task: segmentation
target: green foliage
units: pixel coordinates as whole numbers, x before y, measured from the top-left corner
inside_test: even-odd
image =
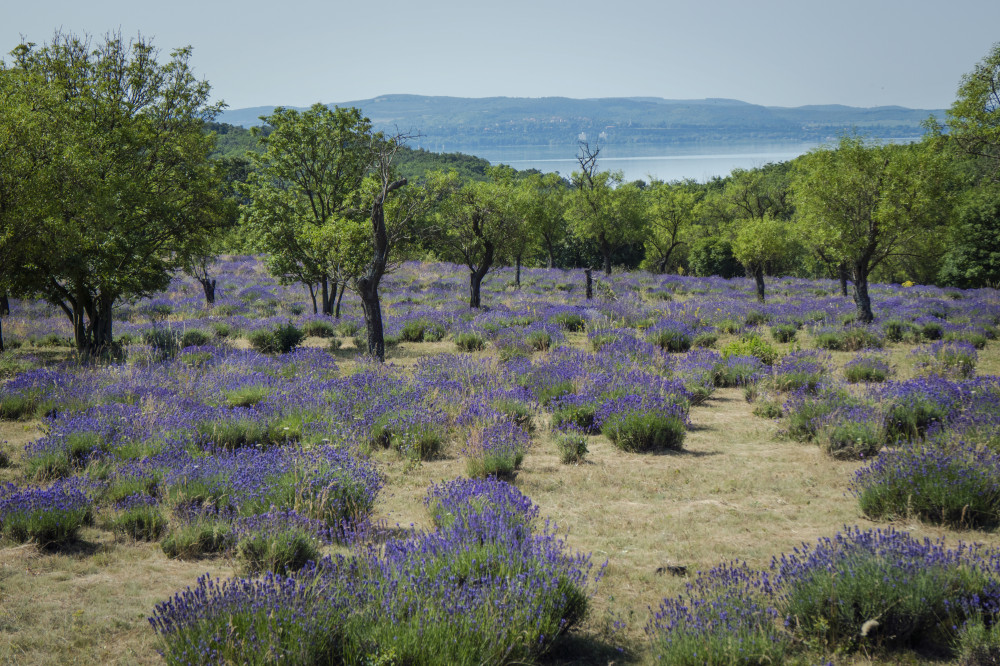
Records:
[[[596,412],[598,406],[593,403],[584,403],[582,404],[570,404],[560,406],[553,410],[552,415],[552,428],[559,428],[567,424],[572,425],[582,430],[587,431],[591,430],[594,425],[594,419]]]
[[[184,332],[180,338],[180,346],[181,348],[193,346],[203,346],[209,343],[211,336],[206,332],[196,329],[191,329]]]
[[[477,333],[469,332],[464,332],[456,335],[455,338],[456,345],[461,351],[470,352],[480,351],[485,348],[486,342],[484,338]]]
[[[55,547],[63,545],[75,539],[80,528],[92,522],[93,518],[89,505],[69,508],[16,511],[9,512],[0,526],[0,535],[15,542],[22,543],[32,540],[43,547]]]
[[[948,125],[952,135],[964,151],[987,162],[995,181],[1000,175],[1000,100],[1000,43],[994,44],[990,52],[968,73],[961,80],[956,99],[948,113]]]
[[[305,337],[304,333],[290,322],[271,330],[260,329],[251,333],[248,339],[252,347],[260,353],[289,353],[299,346]]]
[[[196,559],[204,556],[223,552],[231,546],[232,538],[231,526],[227,523],[213,521],[206,519],[199,519],[192,522],[184,523],[175,526],[161,542],[161,548],[167,557],[182,560]]]
[[[686,431],[683,421],[680,417],[653,412],[630,412],[624,415],[615,415],[607,419],[602,426],[602,431],[617,447],[630,452],[638,452],[672,450],[676,451],[682,449]]]
[[[770,327],[771,334],[774,340],[781,343],[785,343],[793,341],[797,335],[798,329],[794,324],[777,324]]]
[[[781,356],[780,352],[756,333],[752,333],[741,336],[738,340],[730,342],[721,349],[722,358],[728,358],[732,356],[754,356],[766,365],[771,365]]]
[[[301,530],[290,528],[276,533],[254,533],[241,538],[235,545],[235,558],[239,569],[242,573],[251,575],[266,572],[286,574],[299,570],[308,562],[319,560],[320,552],[315,537]]]
[[[706,277],[715,275],[725,278],[739,277],[744,275],[744,268],[734,256],[732,244],[728,240],[718,237],[705,237],[694,242],[687,257],[691,275]]]
[[[220,105],[209,106],[210,85],[194,76],[190,66],[191,48],[176,49],[167,63],[159,63],[154,45],[141,37],[129,43],[113,33],[94,46],[88,39],[58,32],[47,45],[22,44],[0,71],[0,179],[6,202],[0,213],[0,253],[4,258],[3,279],[12,292],[38,296],[61,308],[74,324],[75,343],[82,352],[101,353],[112,343],[112,308],[121,299],[139,298],[166,289],[174,270],[182,267],[197,241],[214,233],[227,214],[219,173],[209,159],[214,138],[204,131],[204,121],[219,113]]]
[[[876,423],[868,421],[846,421],[829,426],[820,434],[820,444],[824,451],[831,456],[838,459],[849,459],[854,460],[871,458],[877,455],[883,445],[885,437],[881,427]]]
[[[556,440],[556,445],[560,455],[560,459],[563,464],[574,464],[583,462],[588,452],[586,435],[576,433],[563,433],[558,436]]]
[[[334,336],[336,332],[332,321],[312,319],[307,321],[302,327],[302,331],[304,335],[309,337],[330,338]]]
[[[111,519],[109,527],[115,534],[124,536],[133,540],[156,541],[166,529],[168,523],[157,506],[138,506],[127,509]]]
[[[994,184],[980,186],[965,193],[957,209],[956,222],[952,229],[949,248],[944,257],[938,278],[941,284],[965,288],[978,288],[986,286],[1000,284],[1000,236],[995,232],[1000,225],[1000,186]]]

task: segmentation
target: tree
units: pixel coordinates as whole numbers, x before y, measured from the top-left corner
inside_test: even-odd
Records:
[[[765,302],[765,287],[764,276],[770,265],[782,257],[788,249],[788,230],[786,224],[766,214],[764,216],[747,220],[739,226],[733,245],[733,255],[745,268],[747,274],[753,276],[756,286],[758,301]]]
[[[645,230],[640,189],[633,184],[622,185],[623,177],[621,172],[597,171],[597,159],[600,149],[591,150],[587,142],[581,142],[581,154],[577,158],[581,169],[572,175],[574,187],[567,213],[574,232],[582,238],[594,244],[603,259],[605,274],[611,275],[611,258],[615,251],[628,244],[642,240]]]
[[[60,308],[72,322],[77,347],[85,353],[99,353],[112,346],[112,309],[119,300],[146,296],[166,288],[173,271],[183,265],[190,238],[213,233],[221,210],[220,175],[209,158],[214,139],[204,126],[222,107],[208,104],[210,84],[195,79],[189,64],[191,48],[176,49],[164,65],[157,61],[158,51],[142,37],[127,43],[118,35],[109,35],[93,49],[89,38],[57,33],[48,45],[21,44],[12,53],[13,61],[0,67],[4,102],[0,107],[0,135],[7,138],[2,159],[13,167],[2,188],[12,175],[23,182],[1,196],[5,201],[0,210],[0,254],[4,259],[2,284],[15,295],[41,297]]]
[[[529,231],[535,235],[547,254],[547,266],[550,270],[555,267],[555,257],[558,246],[563,242],[568,233],[568,223],[565,215],[567,190],[565,181],[556,173],[543,174],[533,173],[519,183],[523,196],[523,207],[522,214]]]
[[[986,161],[990,166],[992,180],[1000,180],[1000,43],[996,43],[986,57],[976,65],[973,71],[963,76],[958,91],[957,98],[949,111],[947,122],[952,136],[963,150]]]
[[[359,189],[371,166],[371,123],[355,108],[332,110],[320,103],[303,112],[279,107],[270,116],[262,117],[268,127],[253,129],[264,152],[248,154],[254,169],[239,190],[251,202],[243,208],[243,218],[259,250],[267,253],[269,269],[285,283],[301,282],[309,286],[316,310],[314,286],[319,284],[323,314],[332,314],[336,293],[330,294],[330,287],[345,286],[347,282],[334,280],[330,268],[342,260],[335,253],[337,246],[323,243],[336,235],[335,229],[349,216],[357,214]]]
[[[445,259],[466,264],[470,272],[470,308],[481,308],[481,283],[491,268],[506,253],[512,230],[516,224],[516,213],[514,198],[513,169],[501,166],[488,169],[491,180],[487,182],[462,183],[456,172],[433,174],[430,187],[439,203],[436,215],[438,234],[437,239]]]
[[[393,268],[404,245],[415,240],[416,232],[413,224],[426,209],[428,200],[423,191],[411,187],[401,193],[401,189],[408,184],[407,179],[398,177],[394,169],[394,160],[407,136],[400,134],[388,138],[379,132],[370,136],[369,147],[371,174],[362,187],[362,201],[368,214],[365,233],[344,235],[358,239],[348,244],[351,249],[343,255],[352,258],[344,262],[345,268],[354,264],[352,283],[361,300],[365,316],[369,356],[384,362],[385,354],[383,327],[378,290],[381,278]],[[348,226],[347,230],[359,228]]]
[[[970,190],[957,207],[957,223],[952,231],[950,248],[945,255],[938,278],[941,283],[962,288],[974,288],[1000,284],[1000,197],[1000,186],[994,185],[990,187],[981,187]]]
[[[661,273],[666,272],[675,249],[687,243],[684,236],[698,219],[699,211],[698,195],[685,184],[670,184],[654,179],[642,195],[645,201],[648,231],[645,243],[647,263]]]
[[[933,140],[910,146],[869,144],[857,136],[844,136],[836,148],[815,150],[799,160],[793,186],[793,197],[800,226],[810,237],[813,245],[827,248],[828,255],[847,264],[854,286],[854,298],[861,322],[869,323],[874,320],[868,289],[868,279],[871,272],[914,236],[924,233],[940,220],[947,202],[942,193],[945,176],[938,143]]]

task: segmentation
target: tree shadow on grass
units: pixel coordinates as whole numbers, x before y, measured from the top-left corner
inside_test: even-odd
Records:
[[[553,645],[552,649],[540,658],[539,663],[548,666],[584,666],[637,664],[641,661],[635,654],[607,642],[592,634],[582,631],[574,631],[562,637]]]

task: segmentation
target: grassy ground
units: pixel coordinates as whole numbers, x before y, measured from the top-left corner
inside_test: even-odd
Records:
[[[721,389],[691,413],[692,424],[682,453],[659,455],[622,453],[603,436],[590,437],[585,463],[562,465],[543,414],[537,418],[533,446],[515,482],[566,533],[572,548],[591,553],[596,564],[609,563],[585,625],[552,659],[561,663],[644,663],[650,660],[641,631],[650,611],[666,596],[682,592],[689,575],[734,558],[765,568],[776,555],[850,525],[878,526],[860,515],[855,499],[847,493],[848,482],[860,463],[833,461],[814,446],[780,438],[778,423],[755,417],[739,389]],[[153,606],[207,573],[224,576],[233,572],[231,563],[221,559],[186,562],[167,559],[156,545],[116,542],[112,534],[97,527],[85,529],[77,546],[53,554],[29,545],[0,548],[0,664],[131,664],[156,663],[155,638],[146,620]],[[421,501],[429,484],[465,474],[454,445],[441,458],[414,466],[388,452],[377,455],[389,482],[377,505],[377,517],[392,525],[430,527]],[[0,471],[0,482],[19,479],[18,457],[25,443],[38,435],[38,424],[0,422],[0,439],[16,465]],[[921,537],[947,535],[950,541],[979,541],[1000,545],[1000,536],[994,533],[945,530],[910,520],[894,525]],[[407,368],[425,354],[454,351],[453,342],[403,344],[389,350],[389,361]],[[1000,374],[1000,343],[992,342],[980,354],[979,374]],[[907,346],[896,346],[890,352],[902,378],[910,375]],[[346,367],[355,353],[348,342],[338,355]],[[611,627],[615,619],[627,620],[626,629],[614,633]],[[926,661],[918,655],[900,655],[906,664]],[[838,368],[853,355],[833,353]],[[862,654],[846,663],[869,663]]]

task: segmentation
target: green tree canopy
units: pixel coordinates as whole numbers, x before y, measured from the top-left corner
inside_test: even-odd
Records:
[[[962,78],[955,101],[949,111],[948,125],[954,138],[965,151],[986,161],[993,180],[1000,180],[1000,42],[993,45],[990,53]]]
[[[645,265],[662,273],[666,271],[675,252],[680,246],[690,242],[688,236],[699,217],[701,208],[699,194],[686,183],[666,183],[654,179],[648,187],[643,191],[648,229],[645,241]]]
[[[2,282],[15,294],[41,297],[59,307],[72,320],[77,347],[86,352],[101,351],[112,343],[112,308],[119,300],[146,296],[166,288],[173,271],[183,265],[193,237],[212,233],[224,217],[219,172],[209,159],[214,139],[204,124],[218,113],[221,105],[208,105],[210,84],[196,79],[189,65],[191,48],[178,49],[161,65],[154,45],[141,38],[128,43],[115,34],[93,47],[90,39],[57,33],[47,45],[21,44],[0,68],[0,137],[4,176],[0,184],[0,256],[4,256]]]
[[[793,196],[800,228],[814,246],[824,247],[835,260],[847,262],[854,285],[854,297],[861,321],[867,323],[873,320],[868,288],[868,278],[871,272],[915,235],[925,233],[941,220],[947,202],[942,189],[945,179],[945,171],[937,141],[932,140],[916,145],[873,145],[856,136],[846,136],[841,139],[836,149],[822,149],[811,152],[797,163],[797,171],[793,185]]]
[[[353,260],[341,252],[351,244],[338,241],[340,230],[350,227],[348,218],[359,215],[359,190],[371,166],[371,122],[357,109],[330,109],[321,103],[303,112],[278,107],[271,116],[263,117],[267,127],[253,129],[264,151],[247,153],[254,168],[240,190],[249,202],[243,209],[243,219],[258,249],[266,253],[269,270],[285,283],[301,282],[309,286],[316,307],[314,285],[319,285],[322,297],[322,309],[325,314],[332,314],[333,298],[329,290],[331,281],[336,288],[338,267]]]

